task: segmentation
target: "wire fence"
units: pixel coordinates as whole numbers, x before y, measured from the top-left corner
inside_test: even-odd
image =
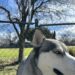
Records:
[[[16,34],[14,29],[12,25],[11,24],[7,25],[9,24],[7,23],[3,24],[0,24],[0,75],[16,75],[16,73],[18,65],[14,66],[10,65],[12,66],[7,66],[5,67],[1,65],[8,64],[9,64],[18,60],[19,52],[18,43],[18,39],[17,34]],[[60,40],[67,44],[69,46],[74,46],[75,44],[75,25],[65,25],[67,24],[60,26],[62,25],[54,25],[54,24],[51,26],[46,26],[46,24],[41,26],[44,26],[50,30],[50,32],[54,32],[55,30],[56,36],[55,35],[56,39]],[[27,49],[26,53],[24,50],[25,57],[27,57],[30,52],[32,49],[33,48],[27,48]],[[36,27],[39,27],[37,26],[41,27],[38,25],[38,23],[36,20],[37,25],[36,23]],[[27,47],[29,47],[30,46],[27,42]]]

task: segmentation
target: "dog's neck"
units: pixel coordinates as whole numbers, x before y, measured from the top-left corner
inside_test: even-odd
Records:
[[[35,50],[33,50],[30,55],[29,58],[30,56],[30,62],[32,69],[33,75],[42,75],[42,73],[38,67],[37,66],[38,55],[35,55]]]

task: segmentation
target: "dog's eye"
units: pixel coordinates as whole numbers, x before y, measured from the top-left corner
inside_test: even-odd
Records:
[[[63,54],[61,52],[57,50],[58,51],[52,51],[56,54]]]
[[[57,54],[61,54],[61,52],[59,51],[54,52]]]

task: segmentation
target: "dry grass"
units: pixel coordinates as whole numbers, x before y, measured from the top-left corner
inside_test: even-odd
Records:
[[[0,49],[0,60],[1,60],[5,61],[9,59],[14,59],[18,57],[18,49],[12,48],[14,49],[7,48],[9,49]],[[15,66],[13,67],[7,67],[3,69],[0,69],[0,75],[16,75],[16,73],[17,67]],[[68,46],[69,51],[71,55],[75,56],[75,46]],[[28,48],[24,50],[24,56],[27,57],[31,51],[32,49],[33,48]],[[2,61],[0,63],[4,63]]]
[[[75,56],[75,46],[68,46],[69,50],[69,53],[73,56]]]

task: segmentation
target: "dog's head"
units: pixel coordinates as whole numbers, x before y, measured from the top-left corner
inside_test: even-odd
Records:
[[[36,30],[34,36],[33,35],[33,39],[32,43],[35,48],[36,51],[35,56],[39,58],[38,59],[37,65],[43,74],[44,75],[75,75],[75,69],[74,71],[75,67],[74,64],[75,66],[75,58],[68,54],[70,53],[67,52],[67,48],[64,43],[61,42],[57,40],[53,39],[48,39],[44,36],[40,30]]]

